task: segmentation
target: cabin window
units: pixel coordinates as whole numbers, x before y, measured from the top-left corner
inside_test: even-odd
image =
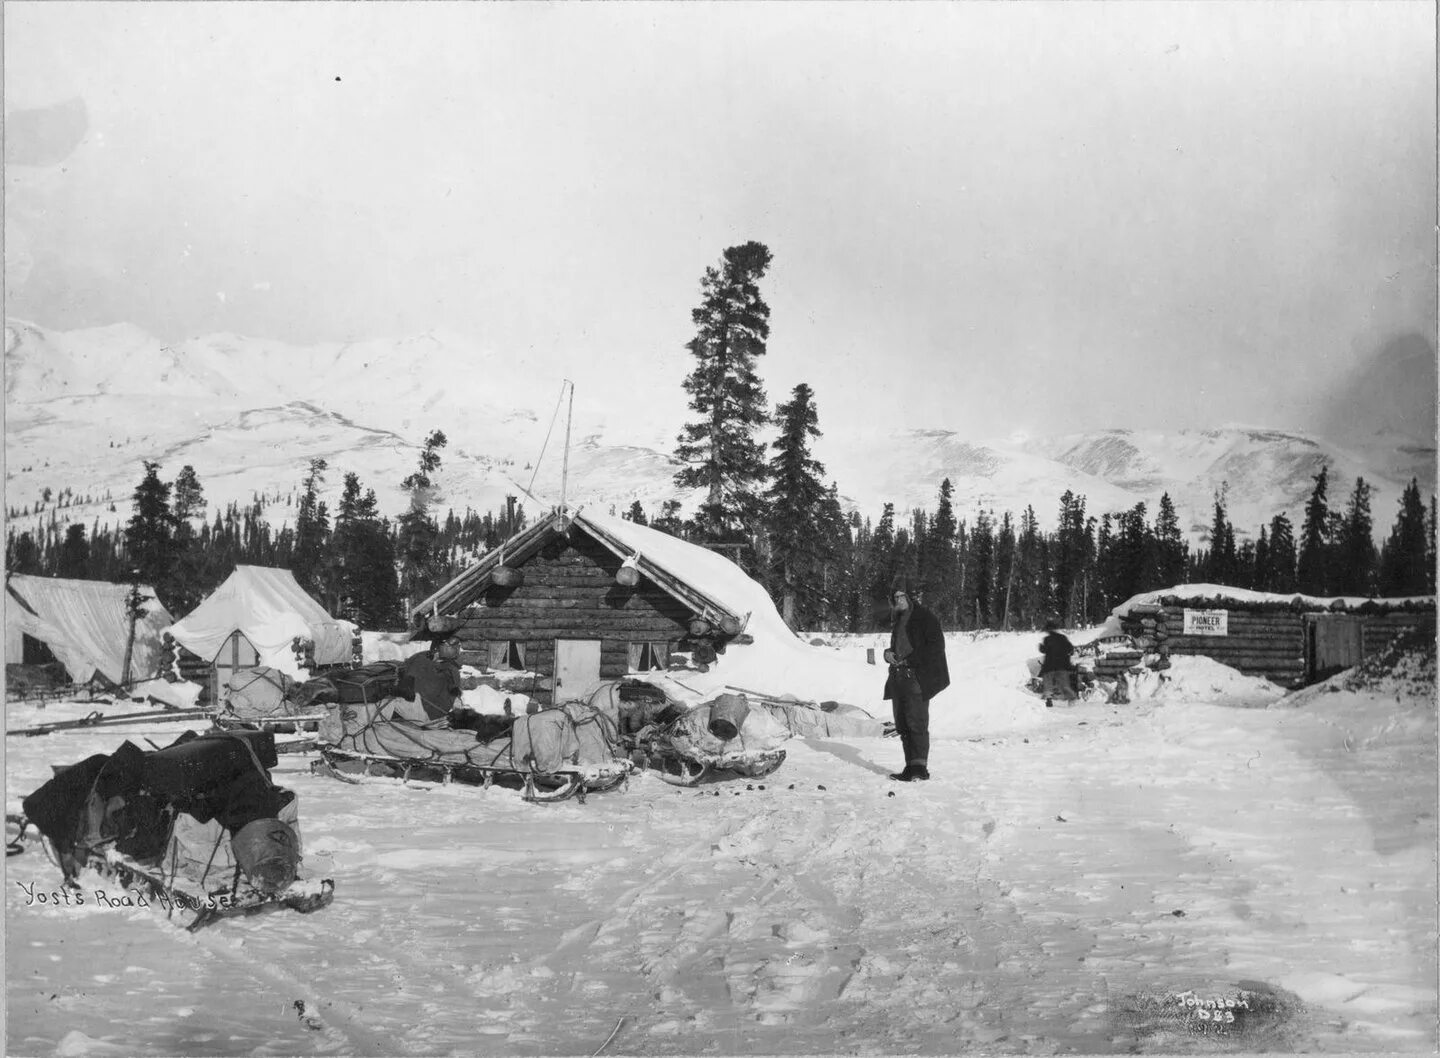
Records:
[[[525,670],[524,642],[516,640],[499,640],[486,642],[488,667],[495,670],[510,670],[521,671]]]
[[[663,670],[668,668],[669,646],[667,642],[633,642],[628,645],[629,661],[629,671],[636,672]]]

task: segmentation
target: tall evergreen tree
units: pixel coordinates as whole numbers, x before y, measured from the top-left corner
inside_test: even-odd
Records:
[[[176,521],[171,505],[171,485],[160,480],[158,473],[160,463],[144,460],[145,475],[133,494],[133,513],[126,526],[125,541],[129,564],[139,582],[152,586],[168,607],[174,600],[170,578],[176,563]]]
[[[307,474],[302,483],[302,490],[296,516],[291,568],[301,586],[313,594],[324,595],[325,583],[324,570],[326,545],[330,527],[327,506],[319,497],[328,465],[325,459],[316,457],[310,460]]]
[[[1269,529],[1269,546],[1267,562],[1267,590],[1273,592],[1288,593],[1296,590],[1297,549],[1292,526],[1288,516],[1282,512],[1272,519]]]
[[[866,593],[868,602],[872,610],[886,599],[898,567],[896,556],[897,544],[894,520],[894,504],[886,502],[883,508],[881,517],[871,537],[869,562],[870,578]]]
[[[997,622],[1002,629],[1011,628],[1012,606],[1018,546],[1014,523],[1011,514],[1008,510],[1003,513],[996,542],[996,586],[995,615]]]
[[[1371,595],[1374,591],[1374,580],[1377,558],[1373,540],[1373,521],[1370,505],[1371,486],[1361,477],[1357,477],[1354,488],[1349,498],[1335,543],[1335,560],[1331,566],[1334,572],[1331,590],[1340,595]]]
[[[1229,521],[1226,506],[1226,489],[1223,485],[1214,498],[1212,525],[1210,529],[1210,553],[1206,579],[1212,583],[1236,586],[1237,560],[1233,527]]]
[[[90,548],[84,523],[72,522],[67,526],[65,538],[60,550],[57,566],[57,575],[64,578],[83,579],[89,578],[89,568]]]
[[[1254,547],[1253,588],[1258,591],[1271,591],[1270,550],[1266,526],[1262,526],[1259,531],[1259,535]]]
[[[1315,485],[1306,506],[1298,548],[1296,580],[1299,592],[1312,595],[1326,595],[1330,587],[1329,557],[1331,521],[1327,497],[1328,483],[1328,466],[1322,465],[1318,474],[1314,476]]]
[[[629,509],[623,517],[635,524],[644,526],[648,524],[648,520],[643,507],[637,498],[632,503]]]
[[[967,580],[971,585],[970,598],[973,611],[962,615],[963,619],[973,620],[971,627],[979,628],[990,627],[994,613],[994,589],[996,569],[996,544],[993,517],[991,513],[981,510],[976,513],[975,525],[971,533]]]
[[[358,475],[346,472],[333,537],[336,571],[327,602],[331,612],[366,629],[380,630],[398,627],[403,622],[396,573],[396,555],[388,528],[380,517],[374,490],[366,490],[362,495]]]
[[[1159,501],[1154,529],[1156,552],[1156,569],[1152,588],[1175,586],[1184,581],[1188,548],[1179,524],[1178,516],[1173,503],[1167,492],[1162,495]]]
[[[772,445],[775,454],[770,462],[770,486],[765,495],[765,522],[770,548],[770,578],[780,598],[782,617],[792,629],[808,625],[820,609],[816,587],[824,568],[835,561],[833,527],[822,526],[822,509],[827,493],[821,479],[825,468],[811,455],[811,439],[821,436],[811,388],[802,382],[793,389],[791,400],[775,409],[779,433]],[[797,614],[797,599],[803,598],[800,608],[805,612]]]
[[[1085,496],[1077,496],[1068,488],[1062,495],[1057,523],[1056,542],[1053,567],[1054,601],[1063,625],[1073,628],[1077,617],[1083,615],[1086,591],[1085,582],[1089,559],[1093,551],[1093,539],[1086,531]]]
[[[437,492],[432,477],[442,464],[439,452],[448,443],[445,434],[436,429],[427,438],[419,457],[417,469],[404,479],[401,486],[408,496],[408,509],[399,516],[397,547],[400,564],[400,588],[402,596],[411,605],[428,595],[437,586],[436,553],[435,546],[440,529],[430,511]]]
[[[1384,596],[1406,596],[1426,594],[1429,589],[1427,579],[1427,553],[1426,514],[1417,479],[1413,478],[1402,494],[1399,504],[1400,509],[1383,550],[1381,565],[1379,591]]]
[[[925,577],[923,583],[927,607],[941,617],[943,624],[953,628],[958,616],[957,568],[958,564],[956,549],[958,524],[953,511],[953,484],[947,476],[941,481],[936,510],[930,522],[927,538],[927,553]]]
[[[725,249],[720,267],[707,267],[701,283],[702,304],[691,312],[697,335],[686,345],[697,364],[682,386],[690,397],[689,408],[700,417],[683,427],[674,456],[685,465],[675,478],[676,486],[706,490],[694,521],[694,537],[703,542],[751,542],[750,527],[762,524],[760,494],[767,472],[763,446],[754,435],[768,420],[765,392],[755,364],[766,351],[770,311],[757,286],[771,262],[770,250],[754,241]]]
[[[1017,545],[1017,568],[1015,574],[1015,603],[1013,625],[1017,627],[1037,628],[1051,610],[1048,595],[1049,576],[1045,540],[1039,528],[1038,519],[1030,504],[1021,515]]]

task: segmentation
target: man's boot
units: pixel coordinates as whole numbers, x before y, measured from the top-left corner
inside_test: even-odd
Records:
[[[902,772],[890,774],[889,778],[896,781],[909,782],[929,778],[928,771],[922,766],[907,763]]]

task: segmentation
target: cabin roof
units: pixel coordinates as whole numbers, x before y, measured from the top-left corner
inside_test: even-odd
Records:
[[[452,612],[473,603],[494,581],[494,572],[500,565],[521,566],[555,538],[576,531],[585,533],[624,562],[632,563],[640,573],[696,614],[717,626],[727,619],[743,627],[752,609],[746,605],[747,585],[759,587],[727,559],[700,546],[644,526],[578,510],[571,512],[554,512],[512,536],[416,605],[414,612],[417,624],[430,614]]]

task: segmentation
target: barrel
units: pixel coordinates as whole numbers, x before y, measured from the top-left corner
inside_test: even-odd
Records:
[[[744,697],[736,694],[722,694],[711,703],[710,718],[708,729],[711,734],[723,741],[728,741],[737,737],[750,709]]]

